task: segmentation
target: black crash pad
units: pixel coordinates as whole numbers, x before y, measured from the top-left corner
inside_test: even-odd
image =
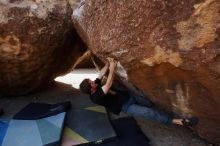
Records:
[[[137,124],[137,123],[134,118],[128,117],[124,118],[117,119],[112,121],[113,126],[117,134],[117,139],[110,142],[102,143],[103,144],[98,144],[98,146],[149,146],[149,140],[143,133]],[[85,146],[97,146],[97,144],[88,144],[86,145],[82,145]]]

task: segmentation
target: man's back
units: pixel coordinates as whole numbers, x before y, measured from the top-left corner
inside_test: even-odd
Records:
[[[101,79],[96,79],[97,86],[98,84],[96,92],[90,95],[91,100],[95,103],[106,107],[107,109],[116,114],[119,114],[121,110],[123,104],[128,100],[129,96],[129,91],[127,90],[115,90],[115,92],[113,91],[115,93],[111,93],[111,91],[106,94],[103,91],[101,87]]]

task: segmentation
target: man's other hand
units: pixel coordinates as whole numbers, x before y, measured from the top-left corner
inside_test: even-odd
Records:
[[[107,58],[107,59],[109,63],[115,60],[113,59],[115,58],[108,57]]]
[[[117,64],[117,63],[118,62],[113,59],[110,63],[109,70],[111,70],[111,71],[115,69]]]

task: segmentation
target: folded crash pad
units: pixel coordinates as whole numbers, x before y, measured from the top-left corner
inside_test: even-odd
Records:
[[[2,140],[0,140],[0,145],[3,146],[57,146],[61,145],[59,144],[61,137],[62,130],[63,128],[64,120],[66,113],[64,112],[59,114],[45,118],[40,119],[36,120],[14,120],[16,119],[6,120],[0,119],[0,123],[2,123],[0,127],[1,128],[0,130],[5,132],[1,135]]]
[[[30,103],[21,110],[16,114],[14,115],[13,119],[30,120],[34,120],[51,116],[64,112],[65,112],[71,108],[71,103],[69,102],[63,102],[54,104],[40,103]]]
[[[62,146],[68,146],[85,144],[92,143],[98,143],[102,142],[107,141],[116,137],[116,134],[110,122],[106,111],[104,107],[95,105],[78,109],[74,109],[70,110],[67,114],[66,125],[64,129],[62,144]]]

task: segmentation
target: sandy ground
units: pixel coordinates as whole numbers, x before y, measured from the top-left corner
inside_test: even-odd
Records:
[[[79,90],[74,88],[72,85],[56,82],[53,86],[46,88],[40,90],[36,92],[26,96],[16,97],[0,97],[0,107],[4,108],[5,112],[4,116],[1,118],[6,118],[11,117],[19,110],[30,102],[40,102],[55,103],[61,101],[71,101],[72,105],[72,108],[79,108],[88,105],[84,99],[87,95],[83,94]],[[136,118],[137,121],[142,130],[145,134],[151,141],[151,146],[213,146],[213,145],[198,137],[194,132],[189,129],[182,127],[172,125],[168,126],[155,122],[138,118]],[[121,114],[118,116],[111,115],[111,118],[118,118],[126,116],[125,114]],[[62,77],[69,82],[71,82],[71,79],[67,77]],[[80,81],[79,77],[78,78]]]

